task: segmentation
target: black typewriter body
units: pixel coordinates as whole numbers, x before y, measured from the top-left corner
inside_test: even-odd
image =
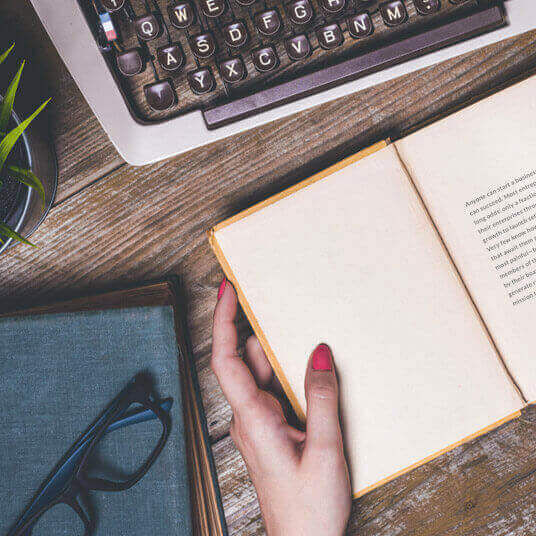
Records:
[[[501,1],[490,0],[78,0],[100,48],[121,89],[133,115],[140,122],[159,122],[196,110],[203,112],[208,128],[215,128],[258,112],[299,98],[499,27],[506,23]]]

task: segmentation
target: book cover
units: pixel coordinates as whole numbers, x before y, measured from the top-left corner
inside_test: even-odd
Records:
[[[3,476],[0,488],[2,511],[0,518],[0,532],[5,533],[16,520],[55,465],[85,429],[138,372],[147,371],[154,380],[157,393],[163,397],[172,397],[172,430],[166,447],[147,475],[131,489],[120,493],[91,492],[91,502],[98,517],[97,534],[191,535],[192,527],[185,435],[174,312],[171,306],[160,306],[23,316],[0,319],[0,389],[3,399],[3,407],[0,419],[0,471]],[[131,461],[137,459],[136,447],[150,445],[150,434],[156,430],[141,426],[131,426],[128,432],[128,441],[119,445],[114,457],[107,462],[128,468]]]

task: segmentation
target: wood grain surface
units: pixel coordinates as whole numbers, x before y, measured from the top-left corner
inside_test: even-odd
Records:
[[[2,2],[0,29],[8,21],[9,34],[0,30],[0,46],[15,35],[23,53],[45,73],[42,87],[53,94],[55,105],[51,112],[51,131],[60,162],[60,189],[55,208],[33,238],[40,248],[15,247],[0,257],[0,312],[151,280],[173,273],[181,276],[188,308],[188,321],[231,534],[263,534],[263,529],[255,494],[241,460],[228,435],[230,411],[209,368],[212,311],[222,273],[208,245],[204,232],[216,223],[382,138],[399,136],[437,114],[441,114],[536,66],[536,31],[321,106],[157,164],[135,168],[122,163],[58,57],[27,2]],[[529,410],[522,418],[453,451],[355,501],[348,533],[363,535],[517,536],[536,534],[536,461],[535,410]],[[242,339],[251,331],[242,314],[237,321]]]

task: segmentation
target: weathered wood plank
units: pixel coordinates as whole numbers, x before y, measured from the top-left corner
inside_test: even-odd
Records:
[[[123,164],[123,160],[118,155],[66,69],[29,2],[2,2],[0,21],[0,50],[5,49],[9,43],[16,42],[16,47],[10,60],[2,66],[2,73],[14,73],[21,59],[28,59],[16,104],[17,110],[22,108],[24,116],[44,99],[53,96],[49,112],[50,125],[50,135],[57,153],[59,169],[59,186],[56,201],[58,203],[108,172]],[[8,81],[8,77],[3,75],[2,80]],[[2,82],[0,91],[5,88]]]
[[[361,536],[526,536],[536,533],[536,505],[533,500],[536,489],[536,408],[532,407],[525,411],[521,418],[505,425],[489,434],[460,447],[376,490],[354,502],[347,533]],[[230,534],[257,535],[264,533],[254,488],[247,474],[245,466],[231,439],[226,437],[213,446]]]

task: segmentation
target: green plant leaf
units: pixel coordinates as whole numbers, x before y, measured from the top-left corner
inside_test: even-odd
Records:
[[[43,185],[36,175],[29,169],[25,169],[14,165],[9,165],[7,169],[10,175],[11,175],[20,182],[33,189],[37,191],[42,201],[44,208],[45,204],[45,191]]]
[[[11,82],[0,105],[0,131],[3,131],[7,129],[13,108],[15,97],[25,63],[23,60],[15,76]]]
[[[15,46],[15,43],[13,43],[5,52],[0,55],[0,65],[5,60]]]
[[[37,247],[27,240],[18,233],[5,224],[0,221],[0,235],[5,237],[10,238],[30,246]]]
[[[11,150],[23,132],[48,103],[52,99],[48,99],[35,111],[26,119],[9,132],[5,136],[0,143],[0,171],[2,170]]]

